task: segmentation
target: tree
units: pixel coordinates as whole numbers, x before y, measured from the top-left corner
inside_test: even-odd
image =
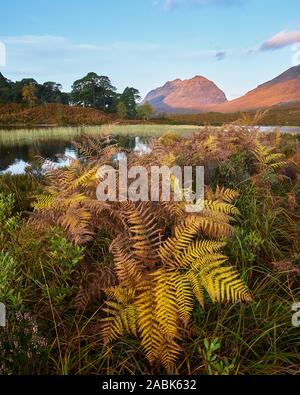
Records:
[[[112,110],[116,88],[112,84],[109,78],[105,76],[99,76],[95,73],[90,72],[85,77],[74,82],[72,89],[71,97],[74,104],[79,105],[92,107],[107,111],[112,111]]]
[[[55,82],[48,81],[48,82],[43,83],[45,84],[39,86],[39,99],[44,103],[55,103],[68,104],[69,100],[65,93],[62,92],[62,85]]]
[[[126,118],[128,110],[127,109],[126,105],[121,101],[119,101],[117,105],[117,115],[119,119],[122,119]]]
[[[123,93],[121,94],[120,99],[125,105],[127,110],[127,118],[132,119],[136,118],[137,114],[137,101],[141,100],[140,94],[138,90],[132,87],[126,87]]]
[[[152,106],[147,102],[146,103],[138,107],[137,111],[138,117],[139,119],[148,120],[153,116],[154,112],[154,110]]]
[[[12,93],[12,101],[15,103],[21,103],[24,101],[23,94],[23,88],[26,86],[30,85],[30,84],[34,86],[36,90],[36,95],[38,95],[39,89],[39,85],[36,80],[29,78],[27,79],[23,79],[20,81],[18,81],[13,84]]]
[[[12,101],[12,90],[13,84],[10,80],[6,79],[0,72],[0,103],[7,103]]]
[[[37,102],[38,101],[37,94],[37,89],[35,85],[31,82],[27,85],[24,85],[22,89],[22,99],[28,103],[30,107],[34,106]]]

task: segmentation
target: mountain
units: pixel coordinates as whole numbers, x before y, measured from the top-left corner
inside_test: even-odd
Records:
[[[234,100],[224,103],[220,105],[214,106],[213,110],[215,111],[228,113],[231,112],[268,108],[275,105],[291,103],[300,101],[300,65],[291,68],[272,80],[260,85],[256,88],[243,96]]]
[[[212,106],[218,105],[226,102],[227,100],[224,92],[220,89],[211,81],[202,76],[195,76],[194,78],[186,80],[177,79],[173,81],[168,82],[163,86],[153,90],[145,97],[144,102],[148,102],[154,107],[157,112],[166,112],[170,113],[179,112],[199,112],[207,110]]]
[[[300,65],[291,68],[272,80],[262,84],[241,97],[231,101],[227,101],[225,94],[211,81],[201,76],[197,76],[191,79],[183,81],[179,79],[167,82],[165,85],[152,91],[145,97],[144,102],[148,102],[154,107],[157,112],[176,113],[218,112],[229,113],[267,108],[278,105],[300,102]]]
[[[179,78],[173,81],[169,81],[164,85],[156,89],[155,89],[148,93],[143,102],[147,102],[151,104],[158,112],[160,111],[164,111],[168,110],[168,106],[164,101],[165,98],[169,95],[175,91],[182,82]]]

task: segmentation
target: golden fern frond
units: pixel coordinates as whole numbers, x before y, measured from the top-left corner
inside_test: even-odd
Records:
[[[206,216],[205,221],[203,221],[202,233],[206,236],[210,237],[214,239],[219,239],[223,237],[228,237],[231,235],[233,227],[227,222],[230,218],[223,213],[211,211],[209,213],[205,212]]]
[[[268,168],[269,166],[269,170],[270,169],[275,171],[280,169],[285,166],[286,166],[287,162],[285,161],[280,161],[276,163],[269,164]]]
[[[181,252],[186,250],[200,230],[208,224],[208,221],[202,218],[195,216],[189,216],[179,224],[175,228],[175,233],[174,237],[170,237],[160,244],[158,251],[158,255],[164,264],[171,267],[181,267],[182,261],[178,257],[180,256]]]
[[[74,194],[67,195],[60,199],[56,199],[58,200],[56,202],[58,207],[65,207],[65,208],[77,206],[80,203],[84,202],[88,200],[87,196],[81,193],[72,193]]]
[[[193,292],[201,307],[204,308],[205,303],[203,302],[205,301],[204,294],[204,289],[198,273],[193,270],[189,270],[186,274],[186,277],[189,282],[190,282]]]
[[[251,297],[247,288],[243,281],[238,278],[239,276],[238,272],[231,267],[222,267],[223,264],[228,258],[221,255],[211,255],[199,262],[199,275],[202,283],[209,295],[212,301],[224,301],[226,300],[234,302],[238,300],[250,300]]]
[[[143,285],[143,290],[137,298],[135,305],[137,310],[137,318],[139,331],[141,338],[141,345],[145,351],[146,356],[150,363],[154,363],[160,356],[160,352],[165,340],[164,339],[162,332],[157,321],[155,312],[156,306],[154,302],[155,300],[154,284],[149,280]]]
[[[172,268],[181,267],[190,263],[194,256],[197,257],[203,252],[213,252],[222,246],[212,241],[201,240],[193,244],[192,244],[196,235],[201,231],[205,234],[212,237],[219,238],[222,236],[226,236],[230,233],[231,229],[230,225],[225,222],[223,223],[216,223],[213,219],[198,217],[200,216],[189,216],[177,226],[175,228],[175,237],[170,237],[163,242],[161,244],[158,251],[158,255],[164,264]]]
[[[280,153],[275,153],[271,152],[275,149],[264,146],[260,143],[257,143],[255,147],[252,151],[257,160],[260,167],[262,171],[267,171],[269,170],[274,171],[286,165],[286,162],[281,160],[284,158],[284,155]]]
[[[169,374],[173,373],[175,368],[176,368],[176,362],[181,351],[180,347],[175,340],[170,339],[166,339],[162,345],[161,346],[160,357],[159,359],[161,363]]]
[[[39,195],[35,196],[35,200],[36,199],[32,204],[32,207],[36,210],[42,210],[53,209],[51,208],[55,207],[55,197],[52,195],[48,195],[42,194],[44,195]]]
[[[198,233],[200,229],[204,227],[208,224],[208,220],[200,217],[191,215],[175,227],[175,230],[176,252],[186,249],[190,243]]]
[[[223,187],[217,186],[216,190],[214,194],[214,199],[207,199],[210,200],[220,200],[224,201],[228,203],[231,203],[238,198],[239,194],[238,192],[232,189]]]
[[[86,171],[72,182],[70,182],[70,184],[67,189],[70,190],[72,190],[78,188],[79,186],[83,186],[87,185],[90,180],[95,180],[97,179],[96,174],[99,167],[97,164],[96,166],[94,166],[90,169]]]
[[[208,254],[213,254],[219,251],[223,247],[225,246],[225,243],[215,241],[211,240],[196,240],[195,242],[191,243],[185,251],[178,257],[178,261],[180,261],[183,267],[189,268],[193,266],[195,262],[199,261],[202,258]]]
[[[113,340],[115,340],[126,334],[137,336],[137,332],[136,321],[137,323],[136,308],[133,302],[134,302],[135,294],[134,290],[129,289],[125,289],[121,287],[115,287],[106,291],[106,293],[109,298],[105,303],[106,307],[102,309],[108,316],[102,319],[103,324],[102,334],[104,341],[106,344]]]
[[[123,336],[126,334],[131,335],[136,337],[136,311],[133,305],[130,305],[125,307],[116,303],[107,301],[106,304],[108,307],[102,310],[111,316],[102,319],[103,325],[102,333],[103,339],[106,344]]]
[[[156,305],[155,316],[158,323],[160,329],[166,338],[172,339],[178,336],[178,324],[177,326],[178,315],[176,299],[176,294],[174,291],[174,287],[172,283],[172,278],[167,271],[162,268],[151,274],[155,283],[155,301]]]
[[[239,210],[233,205],[229,203],[217,201],[207,201],[207,199],[204,203],[206,208],[213,211],[218,212],[219,212],[235,216],[239,214]]]
[[[120,287],[115,286],[117,287],[112,287],[106,290],[106,295],[117,302],[122,304],[126,304],[130,303],[135,299],[135,295],[136,293],[134,289],[127,289],[123,287],[119,286]]]
[[[280,153],[274,153],[267,155],[264,159],[266,164],[270,164],[270,163],[278,161],[280,159],[284,158],[284,155]]]
[[[176,239],[171,237],[170,237],[164,241],[160,246],[158,252],[158,254],[162,262],[166,265],[170,267],[177,267],[179,266],[174,254],[176,247]]]
[[[249,113],[243,113],[240,119],[235,122],[237,125],[254,126],[258,125],[259,123],[265,116],[269,110],[259,110],[253,115]]]
[[[187,325],[190,319],[193,308],[193,294],[192,290],[191,285],[185,274],[178,271],[172,272],[171,280],[173,285],[175,289],[175,292],[178,310],[178,314],[181,320]]]

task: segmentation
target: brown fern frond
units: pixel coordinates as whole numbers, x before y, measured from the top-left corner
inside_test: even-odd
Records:
[[[118,276],[120,283],[129,288],[133,288],[138,289],[141,283],[143,271],[141,265],[139,261],[135,260],[133,256],[129,253],[125,251],[124,241],[120,235],[113,241],[110,247],[110,251],[113,253],[117,276]]]
[[[153,214],[150,206],[142,203],[136,205],[131,202],[125,202],[122,206],[122,212],[129,224],[131,246],[135,256],[138,259],[143,263],[152,266],[156,263],[158,258],[157,253],[157,248],[159,247],[161,238],[161,231],[157,225],[157,220]]]
[[[114,270],[108,266],[102,267],[97,265],[89,274],[88,272],[85,282],[85,284],[81,286],[75,298],[75,307],[81,311],[88,307],[88,305],[99,300],[102,291],[117,285],[118,281]]]

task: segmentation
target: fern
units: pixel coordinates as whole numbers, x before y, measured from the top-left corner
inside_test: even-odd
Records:
[[[181,326],[185,327],[189,325],[194,305],[194,297],[203,308],[205,304],[205,293],[214,302],[225,302],[250,301],[251,297],[246,286],[232,267],[225,265],[227,258],[220,251],[225,242],[203,238],[203,232],[210,228],[221,237],[226,231],[222,224],[210,217],[206,218],[200,215],[189,216],[174,227],[173,235],[159,241],[155,238],[155,243],[151,244],[149,235],[156,235],[155,227],[148,207],[146,205],[144,215],[141,204],[135,209],[126,205],[126,212],[130,211],[129,220],[129,235],[131,227],[135,230],[127,242],[119,236],[113,243],[112,250],[115,260],[115,265],[121,286],[136,292],[135,304],[137,315],[136,323],[138,336],[141,340],[141,344],[150,363],[158,360],[169,372],[173,370],[180,351]],[[121,336],[129,332],[130,322],[126,327],[123,321],[127,315],[127,306],[120,302],[120,306],[110,305],[113,310],[111,318],[105,318],[106,328],[104,334],[106,339],[109,325],[111,325],[111,338],[115,339],[118,334]],[[140,266],[142,257],[136,244],[137,240],[141,240],[145,245],[150,256],[155,257],[155,267],[152,262],[145,258],[144,267]],[[222,212],[237,213],[229,204],[218,201],[211,204],[212,209]],[[137,231],[141,231],[141,239],[136,239]],[[142,218],[148,218],[148,222],[141,223]]]
[[[75,301],[78,309],[83,310],[93,301],[100,303],[104,295],[101,311],[102,335],[106,346],[124,336],[137,337],[150,364],[162,364],[168,372],[173,372],[181,349],[180,342],[190,325],[195,304],[199,303],[203,307],[208,303],[250,301],[251,297],[246,286],[235,269],[227,264],[227,258],[222,252],[226,239],[232,232],[232,222],[239,213],[234,202],[238,195],[234,190],[218,187],[214,190],[206,187],[204,210],[191,216],[184,211],[184,202],[155,203],[133,202],[101,202],[96,200],[97,170],[103,163],[107,165],[118,148],[110,138],[104,137],[98,141],[90,138],[78,148],[87,158],[80,160],[74,160],[68,168],[51,170],[47,175],[47,185],[42,196],[38,196],[34,205],[35,211],[34,220],[38,224],[60,225],[73,243],[80,244],[90,241],[100,230],[109,229],[112,239],[110,250],[112,256],[107,267],[99,265],[95,271],[88,274],[86,282],[79,290]],[[227,147],[221,146],[216,134],[208,128],[204,132],[186,140],[171,139],[172,152],[168,153],[162,140],[152,141],[152,153],[138,158],[133,152],[127,156],[130,164],[138,163],[146,166],[176,163],[185,151],[184,161],[201,161],[213,158],[217,162],[229,155]],[[250,141],[247,130],[243,130],[238,136],[229,132],[228,139],[232,147],[237,147],[241,138],[244,145],[252,144],[256,157],[263,169],[275,169],[281,161],[280,157],[264,147]],[[173,194],[176,185],[173,181]]]

